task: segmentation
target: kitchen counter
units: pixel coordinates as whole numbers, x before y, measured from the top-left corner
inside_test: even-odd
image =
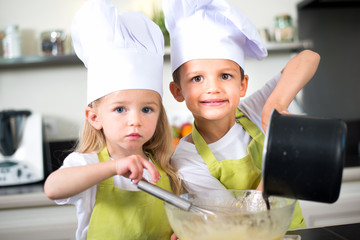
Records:
[[[19,240],[26,239],[49,240],[75,240],[75,234],[77,226],[76,208],[72,205],[57,205],[51,200],[47,198],[43,191],[43,182],[39,183],[13,187],[0,187],[0,240]]]
[[[43,191],[43,182],[39,183],[31,184],[21,186],[5,187],[0,187],[0,209],[15,208],[23,207],[46,206],[55,205],[55,203],[46,197]],[[360,167],[351,167],[349,168],[344,168],[343,177],[343,183],[350,182],[360,182]]]
[[[13,187],[0,187],[0,240],[19,240],[26,239],[49,240],[74,240],[77,226],[76,210],[74,205],[57,205],[46,197],[43,191],[43,182],[38,183]],[[308,202],[300,202],[302,209],[308,228],[294,231],[290,231],[286,234],[300,235],[303,240],[316,240],[320,239],[329,240],[349,240],[358,239],[360,235],[360,224],[350,224],[360,222],[360,167],[344,168],[342,189],[339,200],[333,204],[327,204]],[[335,226],[334,225],[349,223],[349,225]],[[289,238],[289,240],[299,240],[299,238]],[[319,228],[311,228],[317,226]]]
[[[360,222],[360,167],[353,167],[349,168],[345,168],[343,174],[342,186],[341,187],[339,199],[334,203],[331,204],[308,201],[301,200],[299,201],[306,224],[309,227],[327,226]]]
[[[46,197],[43,191],[43,182],[39,183],[31,184],[21,186],[7,187],[0,187],[0,209],[19,208],[29,207],[46,206],[56,205],[54,202]]]
[[[340,225],[334,226],[330,226],[314,228],[309,228],[297,230],[289,231],[288,230],[287,235],[291,236],[294,235],[300,235],[301,239],[304,240],[358,240],[360,235],[360,223],[356,223],[352,224]]]

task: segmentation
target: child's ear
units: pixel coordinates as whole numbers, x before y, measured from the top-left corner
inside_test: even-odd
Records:
[[[174,98],[179,102],[180,102],[184,101],[184,98],[182,94],[181,89],[178,84],[173,81],[171,83],[170,81],[169,88]]]
[[[248,85],[248,81],[249,79],[248,75],[244,75],[244,79],[241,81],[240,92],[240,97],[244,97],[246,94],[247,89]]]
[[[95,129],[100,130],[102,129],[102,125],[100,121],[97,113],[94,108],[88,107],[85,110],[85,115],[87,120]]]

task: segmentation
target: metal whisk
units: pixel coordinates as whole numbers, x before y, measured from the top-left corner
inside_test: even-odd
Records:
[[[155,185],[142,180],[137,184],[138,189],[139,189],[152,195],[157,198],[161,199],[162,200],[183,210],[202,214],[203,215],[210,215],[215,216],[215,214],[211,211],[200,207],[193,204],[189,201],[176,195],[161,188]]]

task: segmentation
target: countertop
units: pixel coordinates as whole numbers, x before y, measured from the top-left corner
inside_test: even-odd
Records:
[[[353,224],[339,225],[335,226],[331,226],[312,228],[308,228],[290,231],[287,232],[287,235],[291,236],[294,235],[300,235],[301,239],[304,240],[358,240],[360,237],[360,223],[355,223]]]
[[[45,195],[43,191],[43,182],[38,183],[19,186],[0,187],[0,209],[15,208],[28,207],[43,206],[56,205],[53,201],[48,199]],[[360,167],[349,167],[344,169],[343,176],[343,182],[360,181]]]
[[[55,202],[47,198],[43,190],[43,182],[38,183],[30,184],[19,186],[0,187],[0,209],[21,208],[30,207],[45,206],[56,205]]]
[[[0,187],[0,210],[13,216],[13,211],[20,212],[21,217],[22,210],[27,211],[34,210],[34,216],[39,216],[39,209],[46,209],[43,211],[49,211],[49,214],[56,215],[55,221],[59,221],[59,213],[51,212],[57,209],[57,205],[46,197],[43,191],[43,182],[21,186],[7,187]],[[360,222],[356,221],[352,221],[350,224],[338,225],[344,223],[325,224],[315,227],[310,227],[294,230],[289,230],[286,235],[282,240],[358,240],[360,235]],[[357,190],[349,190],[358,192],[360,180],[360,167],[356,167],[352,168],[345,168],[343,176],[343,185],[349,185],[350,187],[355,184]],[[68,209],[61,208],[60,210],[63,215],[62,220],[70,226],[65,230],[60,230],[59,234],[65,232],[72,236],[76,228],[76,220],[74,208]],[[46,219],[47,223],[52,226],[59,226],[57,222],[54,224],[49,220],[49,216],[41,219]],[[38,229],[40,234],[44,234],[42,229],[44,224],[42,223],[42,227]],[[31,226],[25,229],[28,231],[33,230],[35,226]],[[13,220],[17,227],[19,223],[18,220]],[[6,225],[5,229],[9,229]],[[55,227],[52,231],[56,231]],[[346,187],[341,190],[346,190]],[[24,233],[25,235],[29,233]]]

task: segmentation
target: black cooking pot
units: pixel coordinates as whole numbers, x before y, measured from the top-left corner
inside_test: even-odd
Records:
[[[6,156],[10,156],[14,154],[18,147],[21,140],[23,130],[25,122],[26,117],[28,117],[31,113],[30,111],[26,110],[17,111],[13,110],[8,110],[6,111],[1,111],[0,114],[0,151],[2,155]]]
[[[297,115],[279,114],[275,109],[270,118],[268,130],[266,134],[263,156],[263,188],[264,194],[268,196],[273,195],[292,198],[319,202],[332,203],[337,200],[340,192],[345,153],[346,125],[344,121],[336,119],[328,119]]]

